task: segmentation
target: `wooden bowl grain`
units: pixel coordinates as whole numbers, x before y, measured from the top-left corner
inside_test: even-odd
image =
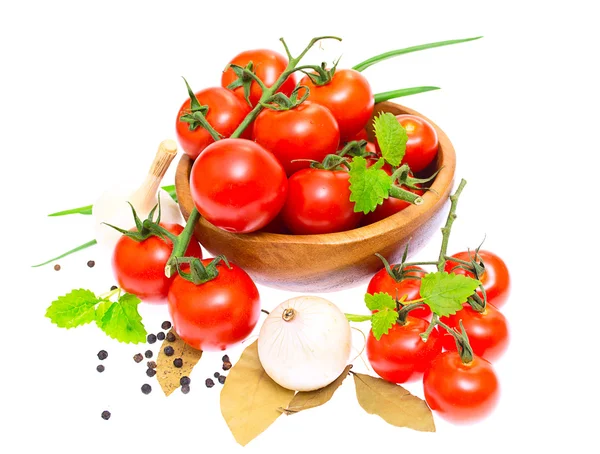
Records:
[[[409,254],[413,254],[423,246],[440,227],[447,212],[446,203],[453,185],[456,161],[454,148],[445,133],[430,120],[412,109],[390,102],[376,104],[374,115],[382,111],[397,114],[412,114],[424,118],[432,124],[437,131],[439,142],[439,151],[435,162],[428,171],[441,169],[423,197],[424,203],[418,206],[410,206],[401,212],[375,223],[349,231],[328,234],[306,235],[287,235],[263,232],[244,234],[234,234],[217,228],[201,217],[195,229],[195,236],[212,255],[222,254],[248,272],[257,283],[273,287],[301,292],[325,292],[339,290],[362,284],[383,266],[381,262],[374,254],[379,252],[391,263],[397,263],[409,243]],[[184,153],[179,162],[176,171],[176,190],[182,214],[187,219],[194,206],[190,192],[189,177],[193,161]]]

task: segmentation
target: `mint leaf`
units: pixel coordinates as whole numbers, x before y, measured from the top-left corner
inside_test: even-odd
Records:
[[[106,301],[99,305],[96,311],[96,324],[110,337],[124,343],[136,343],[145,342],[147,333],[143,324],[142,319],[138,312],[137,307],[140,301],[135,295],[125,293],[117,302],[111,303],[110,301]]]
[[[374,130],[381,153],[386,162],[393,166],[398,166],[402,160],[404,156],[408,139],[408,135],[406,131],[394,115],[389,113],[382,113],[378,116],[374,118]]]
[[[354,211],[366,214],[372,211],[388,197],[392,182],[391,177],[381,168],[384,164],[384,160],[380,159],[375,164],[370,167],[366,168],[366,160],[362,157],[358,156],[354,157],[350,165],[350,201],[355,202]]]
[[[383,335],[388,333],[389,331],[396,322],[398,318],[398,314],[395,310],[385,307],[380,310],[372,315],[372,332],[376,340],[380,340]]]
[[[94,308],[99,300],[93,292],[83,289],[77,289],[63,296],[58,297],[57,300],[53,301],[47,310],[45,316],[50,318],[51,322],[62,328],[71,328],[83,325],[89,323],[94,320]]]
[[[458,275],[445,272],[427,273],[421,280],[420,294],[426,304],[428,304],[432,311],[440,316],[446,316],[451,315],[462,309],[463,305],[467,298],[473,294],[481,282],[477,280],[463,275]]]
[[[368,309],[372,311],[377,310],[382,310],[388,308],[394,310],[396,309],[396,305],[395,301],[389,294],[384,292],[380,292],[372,295],[367,293],[364,299]]]

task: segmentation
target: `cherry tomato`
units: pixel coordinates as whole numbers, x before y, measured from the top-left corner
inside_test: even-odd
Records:
[[[220,87],[210,87],[195,93],[196,97],[201,105],[209,106],[205,117],[209,124],[224,137],[229,137],[242,122],[250,111],[250,107],[246,103],[241,101],[230,91]],[[180,120],[181,116],[190,112],[191,99],[187,99],[181,107],[177,115],[176,128],[176,134],[179,142],[184,152],[194,159],[210,144],[215,141],[207,130],[200,126],[192,131],[189,128],[189,123]],[[251,132],[247,128],[244,132],[243,137],[250,137]]]
[[[468,364],[463,363],[458,353],[453,351],[446,351],[437,356],[425,372],[423,378],[424,394],[427,404],[443,418],[454,423],[470,423],[481,419],[490,414],[495,407],[499,398],[500,390],[498,379],[490,363],[486,360],[477,356]]]
[[[259,293],[255,284],[245,271],[230,262],[230,268],[220,262],[217,266],[218,273],[217,277],[204,283],[196,285],[178,275],[171,286],[168,296],[168,305],[175,332],[191,347],[205,351],[213,351],[224,350],[244,340],[250,335],[257,323],[260,313],[260,302]],[[211,259],[201,261],[206,267]]]
[[[241,233],[253,232],[269,224],[279,212],[285,202],[288,182],[283,168],[274,155],[255,142],[244,139],[222,139],[212,144],[197,158],[192,167],[190,175],[190,189],[193,201],[200,214],[214,225],[230,232]]]
[[[394,383],[403,383],[420,378],[423,373],[430,365],[432,361],[442,350],[442,343],[439,334],[434,329],[426,342],[421,339],[420,334],[426,331],[429,324],[425,320],[408,315],[405,326],[398,323],[394,324],[387,334],[383,335],[378,342],[371,331],[367,339],[366,351],[369,361],[374,370],[381,378]]]
[[[420,291],[421,280],[407,277],[397,282],[384,268],[376,273],[371,279],[367,288],[367,293],[372,294],[384,292],[395,298],[399,299],[406,295],[405,301],[408,302],[421,298]],[[410,316],[425,319],[429,319],[431,315],[431,311],[428,305],[424,305],[410,311]],[[406,275],[421,278],[427,274],[425,270],[417,266],[410,266],[406,268]]]
[[[280,111],[273,110],[266,108],[259,114],[254,123],[253,134],[255,141],[274,154],[280,162],[289,176],[298,170],[309,167],[310,162],[290,162],[299,159],[307,159],[320,162],[329,154],[333,154],[337,151],[339,143],[339,130],[336,120],[328,109],[320,105],[306,101],[293,109]]]
[[[293,234],[313,234],[330,233],[354,229],[358,226],[362,216],[361,212],[354,212],[354,202],[350,202],[349,172],[341,170],[327,170],[312,168],[307,168],[294,173],[289,179],[288,196],[282,211],[282,216],[285,224]]]
[[[165,277],[165,267],[173,249],[172,243],[168,240],[164,240],[156,236],[152,236],[140,242],[123,235],[116,244],[112,257],[112,268],[120,288],[137,296],[145,302],[165,302],[169,289],[174,277],[169,278]],[[202,258],[202,251],[197,241],[192,239],[189,244],[185,256]],[[175,235],[179,235],[184,229],[180,224],[161,224],[160,225]]]
[[[277,52],[267,49],[257,49],[242,52],[233,58],[229,63],[238,65],[245,68],[251,60],[253,64],[253,70],[255,74],[267,87],[271,87],[285,70],[288,64],[287,58]],[[253,107],[257,104],[262,95],[262,91],[259,85],[255,81],[251,82],[249,100]],[[284,82],[278,91],[289,97],[296,85],[295,78],[292,74]],[[238,79],[233,70],[230,68],[223,72],[221,79],[221,85],[225,88]],[[247,105],[243,86],[233,89],[233,93]]]
[[[366,126],[373,113],[374,105],[374,97],[369,82],[360,72],[350,69],[338,69],[329,83],[319,86],[315,85],[307,75],[300,81],[300,85],[304,85],[310,88],[308,100],[323,105],[329,109],[338,122],[342,142],[346,142]]]
[[[485,266],[485,272],[478,278],[482,283],[486,293],[487,301],[491,303],[497,308],[501,308],[507,301],[510,291],[510,275],[507,267],[504,261],[498,256],[490,251],[480,250],[478,253]],[[445,266],[445,271],[469,276],[474,277],[473,273],[463,269],[455,268],[457,263],[447,259]],[[451,256],[467,262],[476,257],[474,252],[463,251]],[[477,293],[482,297],[481,291],[478,288]]]
[[[405,129],[408,135],[405,154],[401,164],[407,164],[413,172],[419,172],[423,170],[433,161],[437,154],[438,148],[438,139],[436,131],[430,123],[418,116],[406,114],[396,116],[399,122]]]
[[[464,328],[469,338],[469,342],[474,353],[489,361],[493,361],[500,357],[507,349],[509,342],[509,333],[507,319],[493,305],[488,303],[483,313],[476,312],[469,304],[465,304],[462,310],[453,315],[446,317],[441,317],[441,320],[449,326],[455,328],[460,331],[459,319],[461,320]],[[453,336],[444,329],[438,326],[442,337],[445,350],[456,350],[456,345]]]

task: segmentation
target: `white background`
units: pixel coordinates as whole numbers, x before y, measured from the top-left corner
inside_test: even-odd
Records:
[[[327,452],[499,452],[549,449],[591,453],[598,403],[596,362],[598,233],[595,176],[598,166],[598,28],[589,1],[417,2],[307,2],[112,2],[3,2],[0,11],[0,170],[5,191],[0,214],[3,243],[0,279],[4,290],[0,307],[4,339],[0,365],[1,452],[139,452],[143,450],[179,452]],[[262,47],[280,49],[278,38],[284,36],[296,54],[314,36],[332,34],[345,38],[341,48],[325,43],[325,50],[310,54],[314,64],[343,52],[341,67],[348,67],[383,51],[434,41],[484,35],[479,41],[404,56],[375,65],[364,72],[376,92],[419,85],[437,85],[443,89],[399,100],[434,120],[451,138],[458,154],[457,179],[466,178],[449,252],[475,247],[486,236],[485,247],[505,257],[513,276],[512,296],[503,311],[511,323],[511,347],[495,366],[504,392],[494,415],[474,426],[454,426],[436,417],[437,434],[424,434],[390,426],[377,417],[365,414],[355,400],[352,379],[348,379],[327,406],[281,419],[244,449],[236,445],[219,413],[218,386],[207,390],[202,382],[220,367],[220,354],[206,354],[192,374],[192,393],[165,398],[157,385],[131,357],[145,347],[117,344],[92,326],[60,331],[43,316],[52,299],[77,287],[105,292],[114,282],[108,262],[91,249],[60,261],[62,269],[29,267],[92,238],[90,217],[46,218],[46,213],[91,203],[111,182],[141,180],[161,140],[174,137],[175,115],[186,94],[181,75],[196,89],[219,84],[222,67],[239,51]],[[361,312],[364,285],[327,296],[348,312]],[[145,306],[140,308],[149,332],[155,331],[167,316],[166,306]],[[271,308],[293,293],[260,287],[264,309]],[[96,352],[104,347],[109,353],[104,374],[96,373]],[[438,237],[414,259],[431,259],[437,255]],[[147,381],[155,390],[146,397],[138,388]],[[419,382],[406,385],[414,393],[423,396]],[[109,422],[99,418],[105,408],[113,413]],[[356,370],[367,370],[361,360],[355,360]],[[173,183],[174,165],[164,183]],[[97,260],[94,269],[85,265],[89,259]],[[235,361],[241,348],[228,352]]]

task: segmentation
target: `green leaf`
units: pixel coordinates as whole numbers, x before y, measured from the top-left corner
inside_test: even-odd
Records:
[[[366,168],[366,160],[362,157],[358,156],[354,157],[350,165],[350,201],[355,202],[354,211],[366,214],[372,211],[388,197],[392,182],[391,178],[381,167],[385,164],[382,158],[377,163],[370,167]]]
[[[94,320],[94,308],[99,300],[94,293],[88,290],[81,289],[77,289],[63,296],[58,297],[48,308],[45,315],[56,325],[63,328],[71,328],[83,325],[89,323]]]
[[[446,316],[451,315],[462,309],[464,301],[474,293],[476,288],[480,285],[480,281],[463,275],[458,275],[445,272],[427,273],[421,280],[420,294],[426,304],[428,304],[432,311],[439,316]]]
[[[381,310],[387,308],[392,309],[392,310],[396,309],[396,304],[394,300],[388,293],[384,292],[372,294],[366,294],[364,299],[368,309],[372,311],[377,310]]]
[[[392,327],[396,322],[398,318],[398,313],[394,310],[386,307],[373,314],[372,319],[372,332],[376,340],[380,340],[383,334],[387,334]]]
[[[142,319],[138,312],[137,307],[140,301],[135,295],[125,293],[117,302],[111,303],[110,301],[106,301],[99,305],[96,311],[96,324],[110,337],[124,343],[136,343],[145,342],[147,333],[143,324]]]
[[[386,112],[374,118],[374,130],[381,153],[386,162],[395,167],[399,165],[404,156],[408,139],[408,135],[406,131],[393,114]]]

